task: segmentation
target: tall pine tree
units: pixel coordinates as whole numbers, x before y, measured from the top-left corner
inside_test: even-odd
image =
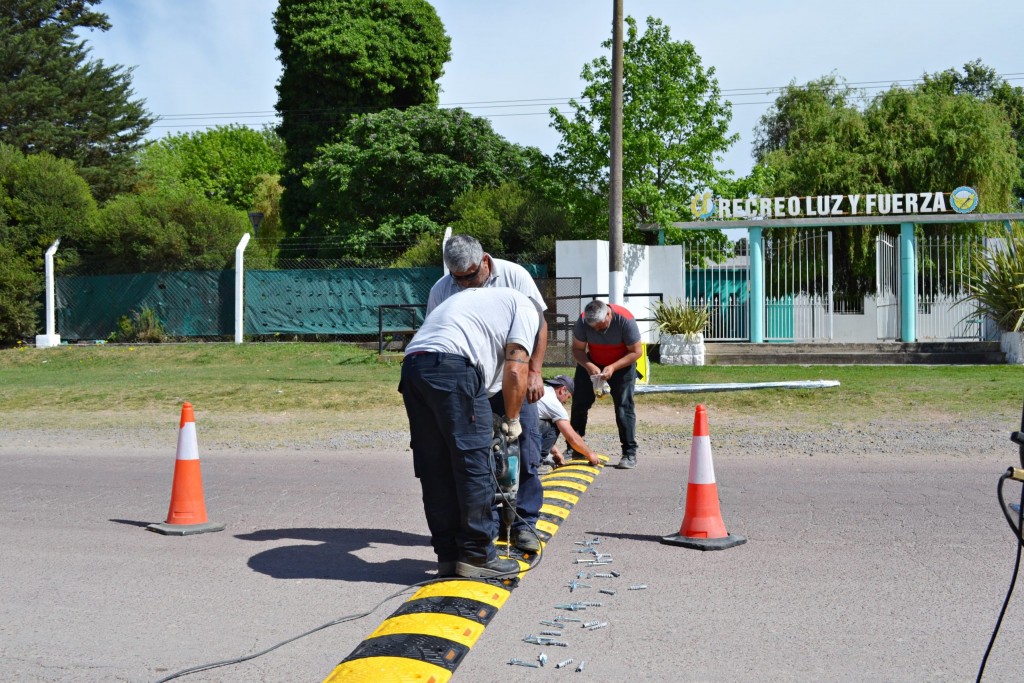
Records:
[[[106,199],[132,186],[133,154],[153,122],[140,99],[133,99],[130,69],[90,59],[86,43],[75,34],[80,29],[109,30],[108,16],[92,9],[100,0],[0,0],[0,140],[28,154],[45,152],[74,162],[98,199]]]

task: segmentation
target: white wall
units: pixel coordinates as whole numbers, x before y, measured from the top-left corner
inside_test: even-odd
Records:
[[[644,293],[662,293],[665,300],[682,299],[683,293],[682,246],[650,246],[626,244],[623,251],[624,289],[624,304],[638,320],[638,325],[645,343],[657,343],[658,336],[653,324],[640,319],[652,318],[651,309],[659,297],[635,296]],[[567,314],[572,321],[591,298],[585,295],[601,294],[600,299],[607,300],[609,288],[609,242],[602,240],[581,240],[577,241],[557,241],[556,246],[556,277],[581,277],[581,292],[585,297],[579,302],[565,300],[558,302],[558,313]]]

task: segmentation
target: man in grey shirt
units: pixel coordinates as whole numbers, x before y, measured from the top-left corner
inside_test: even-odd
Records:
[[[415,476],[421,481],[423,505],[440,574],[477,578],[517,574],[520,566],[515,560],[498,557],[493,541],[494,524],[492,510],[496,485],[492,474],[493,396],[504,395],[502,430],[509,438],[518,439],[522,433],[520,417],[525,395],[529,360],[538,325],[535,307],[525,296],[509,288],[474,289],[440,304],[425,321],[406,350],[399,387],[409,420]]]
[[[527,395],[520,412],[524,435],[520,440],[521,463],[520,482],[517,497],[517,518],[511,530],[513,544],[522,551],[537,552],[540,547],[536,526],[543,500],[543,488],[536,470],[540,465],[541,441],[536,403],[544,394],[544,384],[541,372],[547,340],[547,326],[543,316],[546,305],[531,276],[522,266],[505,260],[496,259],[485,253],[479,241],[469,235],[454,235],[445,244],[443,256],[445,264],[450,272],[435,283],[428,298],[426,321],[441,303],[462,292],[480,288],[511,288],[525,295],[535,305],[539,326],[529,365]],[[500,396],[491,401],[501,401]]]

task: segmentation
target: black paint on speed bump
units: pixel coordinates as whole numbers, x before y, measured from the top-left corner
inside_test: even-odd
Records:
[[[343,681],[378,683],[385,671],[389,680],[413,680],[425,683],[446,683],[518,583],[519,578],[510,580],[459,580],[434,582],[422,588],[404,603],[346,658],[330,674],[324,683]],[[547,543],[600,471],[600,468],[574,463],[542,478],[544,485],[544,507],[539,518],[550,532],[538,529],[538,536]],[[514,552],[525,572],[533,558]],[[393,627],[411,629],[406,633],[387,632]],[[609,458],[599,455],[605,464]],[[451,638],[436,634],[446,632]],[[567,479],[572,486],[564,485]]]

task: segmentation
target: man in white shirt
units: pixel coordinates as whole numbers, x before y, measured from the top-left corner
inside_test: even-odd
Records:
[[[576,453],[584,457],[592,466],[598,466],[600,462],[596,453],[586,445],[584,441],[571,426],[569,417],[564,406],[572,396],[574,389],[574,380],[566,375],[559,375],[545,381],[545,394],[538,403],[539,425],[541,437],[541,453],[542,461],[539,474],[548,474],[553,467],[565,464],[564,458],[555,444],[560,434],[564,436],[569,447]]]
[[[449,238],[444,247],[443,258],[449,273],[438,280],[432,288],[428,300],[425,319],[429,320],[432,313],[442,302],[478,288],[510,288],[520,292],[532,302],[536,309],[538,321],[538,329],[529,366],[526,401],[522,405],[520,413],[524,435],[520,440],[520,480],[516,502],[517,515],[511,531],[512,544],[525,552],[536,552],[541,548],[536,526],[543,500],[543,487],[536,472],[540,464],[541,439],[538,429],[536,403],[544,393],[544,385],[541,373],[547,341],[547,326],[543,316],[546,305],[530,274],[520,265],[492,257],[484,251],[479,241],[469,235],[456,235]]]
[[[503,412],[501,428],[509,438],[518,439],[522,436],[521,409],[525,399],[529,361],[538,326],[536,310],[531,301],[517,291],[506,288],[471,289],[438,305],[407,346],[399,386],[409,420],[415,477],[420,480],[425,514],[438,564],[438,574],[478,578],[518,574],[518,562],[498,556],[493,542],[494,526],[492,510],[496,485],[492,472],[493,412]],[[503,406],[490,400],[502,394]]]

